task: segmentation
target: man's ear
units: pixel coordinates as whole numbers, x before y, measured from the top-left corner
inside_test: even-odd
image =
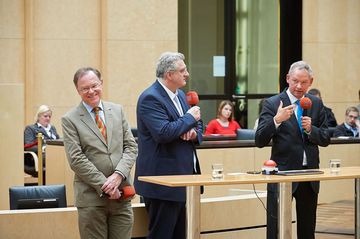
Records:
[[[289,81],[290,75],[288,73],[286,76],[286,82],[289,83]]]

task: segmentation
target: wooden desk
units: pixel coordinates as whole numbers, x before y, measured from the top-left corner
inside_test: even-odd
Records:
[[[139,177],[139,180],[151,183],[172,187],[186,187],[187,199],[186,205],[187,215],[187,239],[200,239],[200,185],[207,186],[237,184],[254,184],[275,183],[279,183],[279,221],[278,219],[279,235],[279,239],[287,239],[292,238],[291,221],[291,203],[292,197],[291,186],[291,182],[318,181],[349,179],[355,179],[355,194],[356,198],[355,203],[356,207],[355,220],[355,238],[360,239],[360,234],[358,224],[360,218],[359,215],[359,206],[360,200],[358,195],[360,192],[359,180],[360,176],[360,167],[342,167],[340,172],[335,174],[330,172],[328,168],[323,168],[324,174],[287,176],[269,175],[252,175],[248,174],[236,175],[225,175],[224,179],[220,180],[213,180],[210,175],[188,175],[166,176],[155,176]]]
[[[32,209],[20,210],[0,210],[0,238],[11,238],[44,239],[64,239],[62,238],[71,239],[80,239],[78,227],[78,215],[76,207],[69,207],[67,208]],[[132,237],[145,237],[147,234],[147,214],[144,205],[140,204],[133,204],[132,206],[134,214],[134,222],[132,232]]]

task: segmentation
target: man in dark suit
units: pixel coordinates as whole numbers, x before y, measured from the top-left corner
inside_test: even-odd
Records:
[[[345,122],[337,126],[334,131],[333,137],[339,137],[343,136],[350,137],[359,137],[360,125],[359,116],[359,112],[357,108],[353,106],[346,108],[345,115]]]
[[[272,140],[272,148],[271,159],[276,162],[279,170],[289,170],[319,168],[319,151],[318,146],[326,146],[330,143],[330,139],[327,127],[326,114],[321,100],[311,95],[305,94],[313,81],[313,73],[311,67],[303,61],[299,61],[292,64],[286,78],[289,88],[278,95],[269,98],[264,101],[262,111],[260,115],[259,122],[255,137],[255,142],[257,147],[263,147],[268,144]],[[293,183],[292,188],[293,196],[296,200],[297,228],[297,239],[310,239],[314,238],[317,202],[319,189],[319,182],[302,182],[300,183]],[[277,184],[268,184],[267,211],[267,239],[273,239],[277,238],[278,231],[277,224],[277,206],[278,191]],[[305,96],[311,99],[312,103],[312,107],[302,116],[297,117],[297,111],[299,106],[295,103]]]
[[[327,123],[328,127],[336,127],[337,125],[337,121],[333,112],[332,113],[332,109],[324,105],[324,108],[326,113],[327,119]],[[315,96],[322,100],[322,98],[320,90],[316,89],[317,88],[313,88],[308,91],[308,94],[314,95]]]
[[[135,162],[137,154],[137,145],[125,116],[122,106],[114,103],[101,100],[103,83],[100,72],[96,69],[89,67],[78,69],[74,76],[74,85],[82,100],[79,105],[73,108],[62,117],[62,124],[65,150],[71,169],[75,172],[74,181],[75,207],[77,207],[79,228],[81,239],[98,238],[109,239],[122,238],[126,239],[131,238],[133,220],[133,213],[130,199],[121,199],[121,189],[131,183],[130,171]]]
[[[200,119],[200,109],[197,105],[190,108],[187,105],[184,92],[178,89],[185,86],[189,76],[184,60],[184,55],[180,53],[175,53],[167,52],[162,54],[157,64],[156,74],[157,80],[147,89],[140,95],[137,105],[137,118],[139,154],[136,162],[135,179],[134,183],[137,193],[143,196],[149,219],[149,232],[147,238],[156,239],[160,238],[175,239],[185,239],[185,206],[186,194],[185,187],[173,188],[142,182],[137,180],[138,176],[171,175],[187,175],[201,172],[200,171],[194,144],[202,140],[202,127]]]

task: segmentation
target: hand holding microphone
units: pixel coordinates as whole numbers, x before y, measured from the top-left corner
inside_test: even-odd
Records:
[[[135,196],[136,192],[134,187],[130,185],[126,186],[124,186],[121,190],[117,189],[116,188],[116,192],[112,195],[106,194],[108,193],[103,192],[100,196],[102,198],[106,197],[110,199],[118,199],[125,200],[131,198]]]
[[[308,108],[309,110],[312,106],[312,103],[311,99],[307,97],[303,97],[300,101],[300,106],[303,110],[303,113],[301,119],[302,126],[304,130],[308,133],[310,133],[312,128],[312,124],[311,117],[308,116]]]
[[[199,121],[201,118],[200,106],[199,108],[197,105],[199,103],[199,99],[198,94],[194,91],[189,91],[186,95],[186,99],[188,104],[191,108],[186,112],[189,113],[194,117],[196,121]]]

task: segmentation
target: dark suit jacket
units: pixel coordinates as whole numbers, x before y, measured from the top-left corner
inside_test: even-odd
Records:
[[[325,106],[324,107],[327,117],[327,123],[328,127],[335,127],[337,126],[337,122],[334,114],[332,111],[332,109]]]
[[[353,133],[350,129],[346,128],[344,123],[341,123],[343,124],[337,126],[334,131],[333,136],[333,137],[346,136],[350,137],[354,137]],[[359,137],[359,132],[358,134],[354,136],[357,137]]]
[[[37,135],[38,133],[42,133],[44,137],[44,140],[51,140],[54,138],[50,138],[43,127],[38,126],[38,125],[36,122],[35,124],[26,126],[25,130],[24,131],[24,150],[31,151],[35,152],[37,155],[38,150],[37,141]],[[55,127],[52,125],[50,129],[51,134],[55,135],[57,140],[58,138],[59,140],[59,136],[57,132]]]
[[[186,113],[188,109],[184,92],[180,90],[178,95],[184,114],[181,118],[175,106],[162,86],[156,81],[140,95],[137,105],[138,148],[139,152],[136,163],[135,178],[134,183],[137,193],[145,197],[172,201],[185,202],[185,187],[177,188],[173,188],[142,182],[137,180],[138,176],[171,175],[188,175],[194,173],[194,155],[195,151],[194,142],[181,140],[180,136],[193,128],[197,129],[198,142],[202,141],[202,125],[194,119],[192,115]],[[197,161],[197,173],[201,173]]]
[[[280,126],[276,129],[273,118],[276,114],[281,99],[283,103],[283,107],[290,105],[291,103],[286,91],[285,91],[264,101],[262,111],[260,115],[259,122],[255,137],[255,143],[257,147],[265,147],[272,139],[273,147],[272,145],[271,159],[277,163],[279,170],[287,170],[302,169],[303,157],[304,149],[307,157],[307,164],[309,168],[319,168],[319,151],[318,146],[327,146],[330,142],[330,137],[328,131],[326,119],[326,114],[321,100],[311,95],[307,94],[306,97],[310,98],[312,102],[312,107],[308,110],[307,114],[312,120],[312,130],[310,135],[302,134],[299,129],[295,114],[292,115],[289,120],[282,122]],[[319,191],[319,182],[312,182],[312,187],[315,192]],[[298,184],[294,182],[293,187],[293,191],[295,191]]]

